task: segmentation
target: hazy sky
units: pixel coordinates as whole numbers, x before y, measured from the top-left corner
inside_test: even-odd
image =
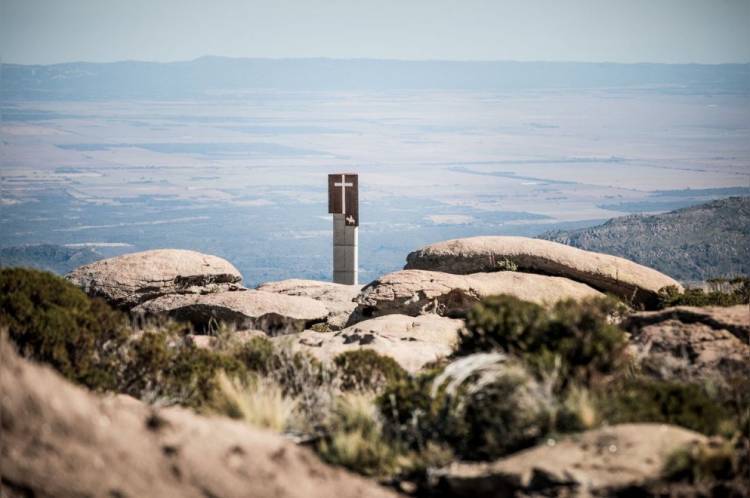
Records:
[[[78,61],[111,61],[129,59],[165,61],[186,60],[205,55],[248,57],[306,57],[489,60],[517,60],[709,63],[750,62],[750,0],[312,0],[0,0],[0,56],[4,62],[27,63],[48,63]]]

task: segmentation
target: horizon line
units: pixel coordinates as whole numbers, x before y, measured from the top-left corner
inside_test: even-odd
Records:
[[[350,62],[355,61],[381,62],[427,63],[489,64],[506,63],[531,64],[577,64],[634,66],[639,65],[690,66],[737,66],[750,65],[750,61],[744,62],[719,62],[715,63],[697,62],[651,62],[647,61],[631,62],[570,60],[543,60],[539,59],[529,60],[507,59],[442,59],[438,58],[430,59],[413,59],[362,57],[330,57],[326,56],[290,57],[227,56],[206,54],[189,59],[169,60],[123,59],[107,61],[97,61],[75,60],[62,62],[40,63],[30,63],[8,62],[0,59],[0,65],[29,66],[56,66],[74,64],[115,64],[132,63],[155,64],[176,64],[196,62],[202,59],[223,59],[241,61],[328,61]]]

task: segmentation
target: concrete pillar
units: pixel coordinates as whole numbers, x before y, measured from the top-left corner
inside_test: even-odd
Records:
[[[348,285],[358,285],[358,226],[347,226],[345,220],[345,214],[339,214],[333,213],[333,282]]]

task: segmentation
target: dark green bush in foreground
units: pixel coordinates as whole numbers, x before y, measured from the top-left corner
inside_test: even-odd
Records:
[[[581,302],[571,301],[560,301],[549,311],[538,305],[520,300],[507,294],[488,298],[468,312],[466,327],[460,338],[456,354],[461,355],[485,351],[500,351],[519,357],[539,372],[549,372],[556,368],[563,387],[573,381],[587,383],[602,375],[615,373],[624,363],[626,340],[624,332],[608,321],[610,316],[621,312],[621,304],[610,298],[592,299]]]
[[[24,356],[52,365],[66,377],[95,389],[110,389],[117,384],[121,351],[129,335],[129,325],[125,316],[98,299],[91,299],[80,290],[60,277],[41,271],[18,268],[0,269],[0,327],[8,329],[9,336]]]
[[[461,360],[465,365],[455,368],[459,363],[442,371],[435,371],[392,383],[378,399],[379,408],[385,421],[386,433],[395,441],[417,451],[423,450],[431,443],[446,446],[459,457],[469,460],[491,459],[533,444],[549,430],[552,418],[546,394],[522,366],[496,354],[497,360],[493,363],[471,368],[470,363],[478,357],[469,356]]]
[[[240,361],[225,354],[198,349],[184,342],[185,328],[175,324],[162,324],[145,331],[134,331],[127,316],[97,299],[91,299],[79,289],[61,278],[49,273],[27,269],[1,269],[0,274],[0,327],[7,328],[10,338],[23,356],[49,364],[67,378],[95,390],[121,392],[152,401],[159,399],[199,408],[210,396],[215,386],[215,378],[219,370],[242,376],[245,369]]]

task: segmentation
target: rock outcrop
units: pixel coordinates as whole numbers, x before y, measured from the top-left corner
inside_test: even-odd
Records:
[[[251,290],[229,291],[206,294],[178,294],[166,295],[143,303],[133,309],[134,313],[149,315],[165,315],[180,321],[188,321],[200,328],[206,328],[212,321],[226,323],[235,326],[239,329],[253,329],[262,330],[270,335],[285,334],[299,332],[316,323],[324,321],[328,315],[328,309],[318,301],[308,298]]]
[[[633,313],[621,325],[627,330],[632,330],[637,328],[670,320],[676,320],[685,324],[698,323],[709,326],[714,329],[723,329],[729,331],[740,340],[746,343],[750,343],[750,305],[737,305],[728,307],[714,306],[699,307],[693,306],[677,306],[657,311]]]
[[[328,310],[327,324],[333,330],[340,330],[346,326],[352,313],[357,305],[354,301],[361,290],[361,286],[346,285],[322,281],[298,279],[290,279],[281,281],[264,283],[257,287],[257,290],[281,294],[306,297],[320,301]]]
[[[370,349],[394,359],[407,371],[416,372],[426,364],[447,356],[452,352],[460,331],[464,325],[462,320],[446,318],[435,315],[426,315],[415,317],[400,315],[389,315],[360,322],[337,332],[322,333],[309,330],[290,336],[279,337],[274,340],[282,344],[289,344],[294,351],[305,351],[325,363],[329,363],[340,353],[360,349]]]
[[[129,309],[145,301],[169,294],[202,294],[238,288],[242,280],[242,276],[232,264],[221,258],[189,250],[161,249],[128,254],[98,261],[78,268],[69,273],[66,278],[92,296],[102,297],[114,306]]]
[[[0,392],[2,435],[0,442],[2,469],[1,496],[55,496],[172,497],[290,497],[386,497],[395,495],[372,482],[324,464],[308,450],[296,446],[279,435],[224,418],[206,418],[180,408],[157,410],[126,396],[100,398],[68,382],[48,368],[31,363],[18,357],[3,334],[0,338]]]
[[[730,307],[690,307],[684,306],[669,308],[655,312],[641,312],[632,314],[623,321],[622,326],[631,333],[630,343],[633,354],[641,363],[645,372],[660,378],[688,381],[710,377],[718,378],[734,375],[750,376],[750,308],[746,304]]]
[[[695,432],[674,426],[653,424],[621,424],[565,437],[557,441],[551,440],[538,446],[489,463],[456,463],[435,473],[440,490],[449,496],[466,497],[529,496],[611,496],[625,489],[634,490],[661,477],[666,458],[674,452],[689,445],[706,443],[707,438]],[[631,496],[641,496],[634,492]]]
[[[602,296],[601,293],[582,283],[572,281],[565,278],[506,271],[466,275],[420,270],[402,270],[384,276],[367,285],[357,299],[359,305],[355,316],[370,317],[395,313],[415,316],[424,313],[432,312],[444,316],[461,317],[475,304],[487,296],[501,294],[512,294],[520,299],[544,305],[550,305],[565,299],[580,299]]]
[[[651,306],[655,304],[660,289],[669,285],[683,289],[677,281],[655,270],[619,257],[586,251],[550,241],[520,237],[496,236],[486,236],[451,240],[429,245],[408,255],[405,269],[418,269],[460,274],[496,271],[506,265],[515,265],[519,271],[564,277],[587,284],[599,290],[612,293],[629,302]]]

